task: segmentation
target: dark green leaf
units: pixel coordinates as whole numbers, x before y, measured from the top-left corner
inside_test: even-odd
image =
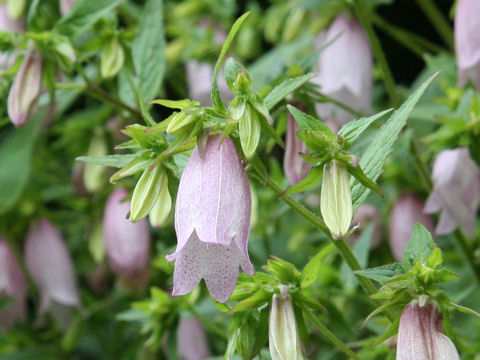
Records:
[[[402,265],[406,271],[407,270],[410,269],[413,264],[418,261],[424,263],[431,252],[434,248],[435,244],[429,231],[420,223],[416,223],[414,226],[412,235],[403,255],[402,261]]]
[[[376,120],[382,117],[386,114],[392,111],[394,109],[388,109],[373,115],[369,117],[366,117],[351,121],[346,124],[339,130],[338,134],[344,137],[345,143],[350,144],[354,142],[368,127],[372,123]]]
[[[390,264],[372,268],[360,270],[355,271],[354,273],[371,279],[378,282],[378,283],[383,284],[391,279],[392,277],[403,274],[403,270],[402,266],[398,263]]]

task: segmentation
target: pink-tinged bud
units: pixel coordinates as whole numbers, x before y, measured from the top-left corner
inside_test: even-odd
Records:
[[[24,125],[27,120],[41,90],[42,68],[42,59],[40,55],[34,51],[30,51],[25,57],[12,85],[8,97],[8,114],[13,124],[18,127]]]
[[[477,89],[480,89],[480,33],[478,30],[480,26],[480,2],[477,0],[459,0],[457,4],[454,24],[455,48],[458,72],[458,82],[460,86],[464,86],[469,79],[473,82]]]
[[[173,295],[183,295],[193,290],[203,277],[211,295],[219,302],[226,302],[234,289],[238,276],[240,266],[248,275],[254,275],[254,270],[249,258],[247,248],[251,211],[251,197],[248,178],[232,140],[228,137],[220,144],[221,136],[217,134],[208,137],[202,156],[197,146],[194,150],[182,174],[178,190],[175,212],[175,226],[178,243],[176,252],[167,256],[167,260],[172,261],[176,259],[174,274],[174,282]]]
[[[435,230],[437,234],[442,235],[452,233],[459,225],[470,237],[474,236],[476,214],[480,205],[480,172],[473,160],[471,158],[467,148],[460,148],[452,150],[445,150],[439,153],[435,160],[433,168],[433,176],[434,188],[427,201],[425,207],[425,212],[430,213],[441,211],[440,219]]]
[[[306,162],[300,155],[300,153],[306,153],[307,151],[306,145],[300,140],[296,134],[300,130],[299,126],[292,115],[288,112],[287,119],[287,125],[285,143],[285,152],[283,162],[283,166],[286,176],[291,184],[294,185],[301,181],[307,174],[312,164]]]
[[[359,21],[345,14],[341,14],[337,17],[328,30],[325,36],[320,35],[321,46],[326,46],[320,54],[318,62],[318,76],[313,80],[321,86],[321,92],[359,111],[371,112],[371,91],[373,83],[372,69],[373,65],[371,49],[365,33]],[[319,116],[326,121],[333,122],[338,128],[352,119],[352,115],[344,110],[334,105],[326,103],[316,105],[316,109]]]
[[[181,318],[177,330],[177,335],[178,355],[180,360],[200,360],[209,358],[211,355],[208,345],[205,331],[201,322],[195,317]]]
[[[352,220],[352,226],[360,226],[349,238],[349,242],[355,243],[361,234],[371,223],[375,223],[370,245],[372,248],[377,246],[380,242],[382,235],[381,221],[381,217],[376,207],[372,205],[362,204],[356,211]]]
[[[80,307],[80,300],[78,294],[73,262],[65,242],[60,233],[47,219],[41,219],[28,232],[25,245],[25,259],[28,270],[33,280],[39,289],[40,295],[40,315],[51,309],[56,318],[55,312],[63,312],[63,306],[71,306]]]
[[[139,291],[145,288],[148,282],[149,272],[150,236],[147,220],[143,219],[134,223],[129,220],[127,216],[130,210],[130,201],[123,201],[128,194],[127,189],[119,188],[112,192],[107,202],[104,214],[103,225],[103,233],[107,255],[112,269],[120,278],[124,285],[133,291]]]
[[[6,305],[7,306],[0,311],[0,330],[5,330],[12,326],[15,321],[19,320],[21,321],[25,319],[26,311],[27,282],[22,270],[9,246],[4,238],[0,237],[0,299],[7,297],[12,297],[11,302]]]
[[[59,6],[60,4],[60,9],[62,16],[66,15],[71,9],[73,5],[77,0],[60,0]]]
[[[202,62],[195,60],[191,60],[186,63],[186,74],[190,99],[199,102],[205,106],[211,106],[211,87],[213,71],[213,67],[210,63]],[[225,102],[232,99],[232,95],[225,80],[222,71],[218,77],[218,86],[222,100]]]
[[[396,360],[459,360],[460,358],[455,346],[449,338],[443,333],[442,324],[442,319],[437,307],[431,303],[421,307],[415,300],[403,310],[400,321],[398,335]]]
[[[413,194],[407,193],[397,200],[392,211],[390,219],[390,246],[395,259],[400,262],[402,261],[402,256],[411,237],[413,230],[414,224],[418,222],[422,224],[431,232],[433,232],[434,226],[431,217],[423,211],[424,204],[420,198]]]

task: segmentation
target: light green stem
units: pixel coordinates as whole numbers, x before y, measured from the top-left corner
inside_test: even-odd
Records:
[[[430,0],[417,0],[417,3],[423,11],[437,31],[442,38],[446,45],[452,50],[454,45],[453,36],[453,32],[451,27],[449,23],[437,6],[434,1]]]
[[[367,34],[375,57],[381,69],[386,89],[390,98],[391,104],[395,107],[399,106],[400,101],[395,84],[394,80],[387,61],[378,39],[373,29],[370,11],[369,7],[367,5],[365,0],[355,0],[353,1],[356,13],[361,23]]]

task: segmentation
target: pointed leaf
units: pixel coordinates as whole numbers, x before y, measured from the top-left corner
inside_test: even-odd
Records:
[[[394,109],[388,109],[381,112],[368,117],[366,117],[351,121],[346,124],[339,130],[338,135],[343,136],[345,143],[350,144],[354,142],[369,126],[372,123],[376,120],[382,117],[386,114],[392,111]]]
[[[290,187],[283,192],[278,195],[279,198],[282,198],[284,196],[293,194],[311,189],[318,185],[322,177],[323,173],[323,165],[318,165],[320,166],[315,166],[311,168],[308,174],[298,183]]]
[[[300,87],[309,80],[316,75],[312,73],[308,73],[308,74],[285,80],[274,88],[264,99],[264,102],[268,110],[270,110],[277,104],[286,96]]]

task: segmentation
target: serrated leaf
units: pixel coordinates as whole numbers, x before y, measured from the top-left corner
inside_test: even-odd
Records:
[[[224,109],[224,106],[221,100],[217,79],[225,56],[230,46],[241,26],[248,16],[249,16],[250,12],[247,12],[237,19],[233,25],[223,45],[218,59],[215,65],[213,74],[212,79],[212,88],[211,99],[213,107],[220,109]]]
[[[399,135],[414,107],[427,88],[439,73],[437,72],[423,83],[402,105],[399,109],[394,112],[390,118],[381,128],[374,139],[367,148],[361,158],[359,164],[368,178],[375,182],[383,171],[383,167],[386,160],[392,149],[393,144]],[[371,189],[362,185],[357,179],[352,180],[352,198],[355,210],[366,198]]]
[[[341,135],[344,139],[345,143],[350,144],[354,142],[370,125],[372,123],[386,114],[392,111],[394,109],[388,109],[381,112],[368,117],[366,117],[351,121],[346,124],[339,130],[338,135]]]
[[[76,2],[66,16],[61,18],[54,28],[59,33],[70,37],[74,37],[90,27],[103,16],[109,13],[118,4],[119,0],[84,0]]]
[[[282,100],[286,96],[300,87],[309,80],[316,75],[312,73],[308,73],[308,74],[285,80],[274,88],[264,99],[264,102],[268,110],[270,110]]]
[[[299,110],[295,107],[291,105],[286,105],[289,111],[297,122],[301,130],[320,131],[324,133],[326,137],[333,140],[335,139],[335,135],[327,125],[320,120],[313,117]]]
[[[389,281],[392,277],[403,274],[403,269],[400,263],[393,263],[391,264],[385,265],[377,267],[354,271],[355,275],[360,275],[368,278],[378,282],[383,285],[385,282]]]
[[[409,241],[405,250],[403,254],[402,261],[402,266],[407,272],[415,262],[419,261],[424,264],[428,256],[436,246],[430,233],[423,225],[419,223],[415,223],[410,241]]]
[[[110,155],[99,157],[82,156],[76,158],[77,161],[81,161],[93,164],[106,166],[111,167],[121,168],[126,166],[135,159],[139,155],[135,154],[126,154],[124,155]]]
[[[278,197],[281,198],[285,196],[309,190],[313,188],[318,185],[322,177],[323,173],[323,165],[318,165],[320,166],[315,166],[311,168],[309,172],[301,181],[285,190],[285,191],[279,194]]]

